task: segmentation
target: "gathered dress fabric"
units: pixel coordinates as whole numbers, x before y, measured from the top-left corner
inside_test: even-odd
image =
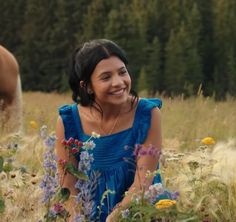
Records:
[[[113,134],[92,139],[96,146],[92,151],[94,161],[92,162],[91,171],[96,172],[98,176],[96,180],[96,186],[94,193],[93,200],[95,204],[93,217],[90,221],[96,221],[105,222],[106,218],[118,202],[119,203],[123,198],[125,193],[133,183],[136,166],[134,151],[135,145],[144,143],[146,138],[147,137],[151,122],[151,110],[156,107],[161,108],[162,104],[162,100],[155,98],[141,98],[137,105],[133,122],[132,127]],[[89,139],[91,135],[86,135],[83,131],[77,104],[72,104],[68,105],[65,105],[59,108],[59,113],[63,121],[65,132],[65,139],[73,138],[83,142]],[[160,174],[157,174],[154,179],[154,183],[161,183],[161,179]],[[108,194],[104,196],[104,192],[108,190],[112,192],[107,192]],[[78,162],[79,160],[79,154],[78,156]]]

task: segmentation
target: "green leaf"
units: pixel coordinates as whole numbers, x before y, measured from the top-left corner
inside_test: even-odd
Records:
[[[0,214],[4,212],[5,207],[5,203],[3,198],[0,196]]]
[[[2,156],[0,156],[0,174],[3,170],[3,166],[4,160]]]
[[[64,202],[69,199],[70,194],[70,190],[67,188],[60,188],[55,197],[55,200],[59,202]]]
[[[4,172],[8,173],[9,172],[13,170],[13,165],[11,163],[7,163],[3,165],[3,168]]]
[[[65,166],[65,170],[66,170],[79,179],[84,180],[88,180],[88,176],[82,172],[77,169],[73,164],[69,162],[69,164],[68,162]]]

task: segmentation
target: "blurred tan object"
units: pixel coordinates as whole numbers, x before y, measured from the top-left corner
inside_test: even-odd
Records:
[[[7,133],[13,133],[21,131],[22,121],[22,95],[20,75],[18,62],[12,53],[7,50],[7,49],[0,45],[0,136]]]

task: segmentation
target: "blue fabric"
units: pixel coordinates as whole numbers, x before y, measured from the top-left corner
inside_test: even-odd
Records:
[[[162,104],[161,99],[151,99],[142,98],[139,101],[135,114],[133,125],[131,128],[124,130],[120,132],[94,139],[93,140],[96,145],[93,151],[94,161],[92,165],[92,170],[100,173],[98,180],[94,200],[97,206],[100,206],[102,196],[106,190],[116,191],[112,194],[110,194],[104,199],[102,207],[102,212],[99,219],[95,219],[92,221],[105,221],[107,216],[116,204],[121,201],[124,196],[125,191],[127,191],[133,182],[135,171],[135,162],[133,154],[135,144],[142,144],[145,142],[151,122],[151,110],[155,107],[161,108]],[[79,114],[76,103],[71,105],[66,105],[60,108],[59,111],[63,121],[65,130],[65,138],[68,139],[72,137],[81,141],[85,141],[91,136],[84,134],[81,123]],[[161,182],[159,173],[154,179],[154,183]],[[96,216],[98,216],[98,212],[96,212]]]

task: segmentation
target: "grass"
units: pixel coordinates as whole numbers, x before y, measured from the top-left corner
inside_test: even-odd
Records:
[[[235,125],[236,119],[236,100],[231,98],[223,102],[216,102],[211,98],[204,98],[200,96],[194,98],[184,99],[180,97],[174,98],[163,98],[162,119],[164,159],[162,163],[162,173],[164,180],[164,184],[169,188],[175,190],[179,190],[181,194],[178,207],[185,210],[191,208],[195,209],[203,219],[205,215],[209,215],[210,221],[236,221],[236,175],[234,172],[236,165],[236,129]],[[48,94],[37,92],[28,92],[23,94],[23,125],[24,131],[23,135],[0,136],[0,156],[4,156],[4,172],[0,172],[0,198],[4,198],[5,208],[1,216],[2,221],[38,221],[43,214],[43,208],[40,202],[41,191],[38,186],[43,174],[43,170],[42,166],[44,147],[38,135],[38,128],[32,128],[29,121],[35,121],[38,126],[47,125],[49,132],[54,131],[57,117],[57,110],[61,105],[73,102],[68,94],[61,95],[52,93]],[[199,149],[201,145],[200,140],[207,136],[211,136],[217,141],[216,145],[203,150]]]

